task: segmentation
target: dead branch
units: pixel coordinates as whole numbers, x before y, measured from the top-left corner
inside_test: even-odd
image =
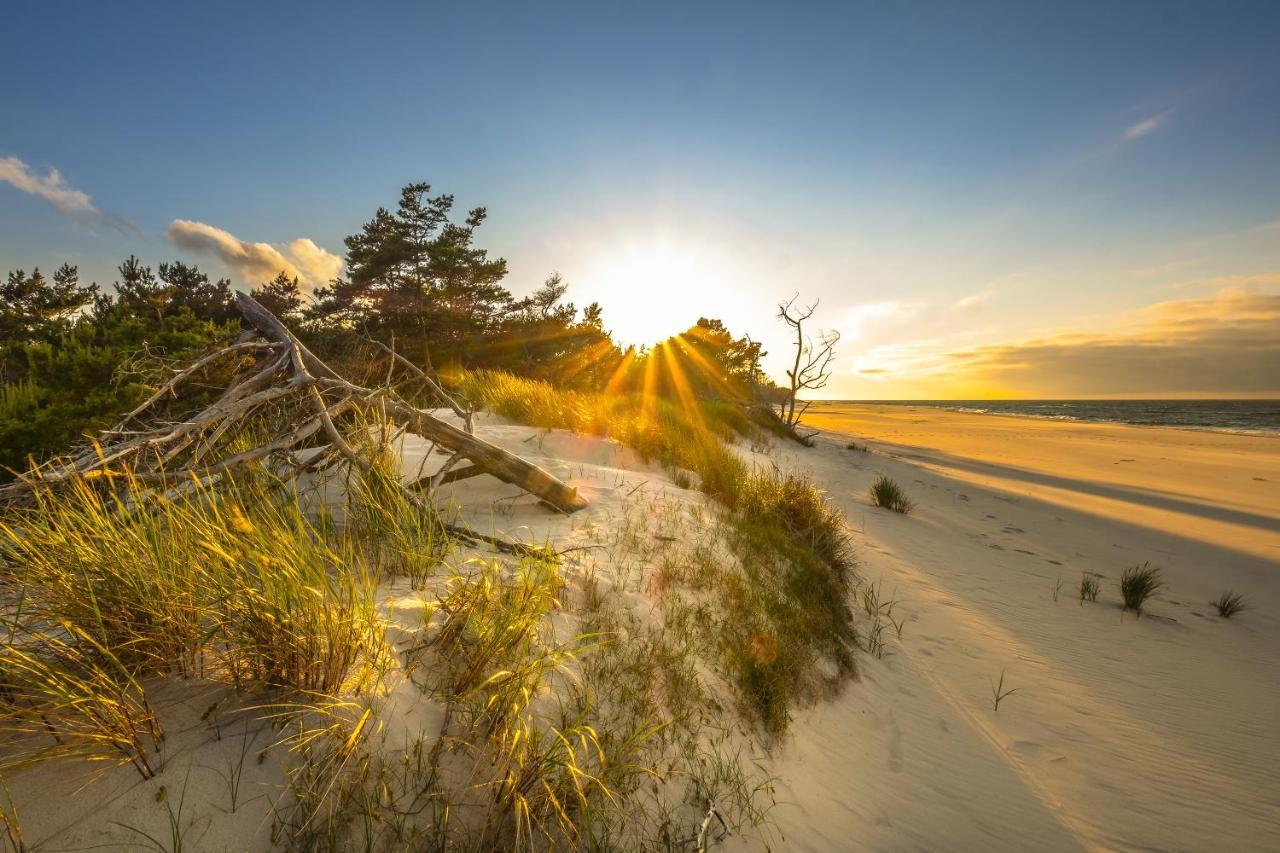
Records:
[[[405,367],[430,388],[433,394],[440,400],[450,407],[453,411],[464,423],[468,433],[474,433],[472,419],[475,412],[463,408],[452,395],[448,394],[436,380],[416,365],[383,343],[369,338],[369,342],[380,348],[391,357],[393,364],[398,363]]]
[[[811,403],[797,399],[800,393],[820,389],[827,384],[832,374],[831,365],[840,336],[838,331],[820,332],[817,341],[805,334],[804,323],[814,315],[819,303],[815,301],[812,305],[802,308],[794,307],[798,298],[798,293],[786,302],[779,304],[778,317],[795,331],[795,357],[791,369],[784,371],[789,381],[786,397],[779,405],[779,417],[790,430],[802,441],[806,443],[817,433],[802,436],[799,431],[799,422]]]
[[[465,422],[462,430],[405,401],[389,386],[372,390],[347,381],[309,350],[283,323],[253,298],[240,292],[235,301],[251,332],[239,340],[201,358],[168,379],[138,407],[77,456],[36,467],[0,490],[0,501],[23,500],[37,487],[56,487],[75,478],[101,476],[107,481],[125,473],[139,483],[161,483],[210,478],[243,466],[275,458],[296,473],[336,457],[358,471],[369,471],[375,460],[360,448],[368,443],[368,418],[395,425],[392,434],[413,433],[452,455],[440,469],[414,483],[412,494],[428,493],[447,482],[484,473],[524,489],[558,511],[571,512],[586,505],[576,491],[544,469],[471,434],[471,416],[430,377],[386,347],[389,353],[429,382],[435,393]],[[177,397],[179,385],[213,363],[251,353],[259,356],[254,364],[236,374],[214,403],[178,422],[164,420],[157,406],[167,396]],[[232,452],[227,436],[255,435],[253,447]],[[299,463],[297,452],[304,449],[315,453],[306,463]],[[324,437],[321,446],[309,444],[318,436]],[[461,460],[472,464],[454,471]]]

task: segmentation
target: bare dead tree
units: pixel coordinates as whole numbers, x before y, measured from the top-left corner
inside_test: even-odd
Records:
[[[839,332],[833,330],[820,332],[816,341],[805,333],[803,324],[812,317],[818,306],[818,301],[804,308],[796,307],[798,292],[789,301],[779,304],[778,318],[785,322],[795,333],[795,356],[793,366],[786,372],[789,382],[786,396],[779,406],[779,417],[797,437],[806,442],[817,434],[801,435],[799,429],[801,419],[810,406],[810,401],[799,400],[799,393],[820,389],[827,384],[831,376],[830,366],[835,354],[835,347],[840,337]]]
[[[407,402],[389,381],[376,388],[362,387],[343,378],[302,344],[280,320],[249,295],[238,293],[235,302],[248,328],[237,340],[177,371],[139,406],[77,455],[49,461],[0,489],[0,502],[21,501],[36,488],[54,488],[78,478],[96,478],[108,482],[127,475],[129,482],[160,486],[194,479],[210,482],[240,467],[269,461],[297,472],[344,464],[357,471],[370,471],[378,444],[371,437],[370,424],[420,436],[448,458],[438,469],[406,487],[415,497],[463,477],[487,474],[524,489],[558,511],[571,512],[586,505],[575,490],[541,467],[471,434],[471,415],[429,375],[385,347],[391,365],[408,369],[460,418],[463,429]],[[164,417],[158,405],[167,397],[176,396],[179,385],[212,366],[229,363],[241,365],[219,396],[199,412],[176,421]],[[233,448],[226,438],[239,435],[243,443]],[[254,435],[253,446],[242,448],[245,435]]]

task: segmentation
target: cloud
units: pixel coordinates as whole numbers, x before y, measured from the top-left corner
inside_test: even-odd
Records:
[[[1108,395],[1255,394],[1280,393],[1280,293],[1230,286],[1209,297],[1159,303],[1135,312],[1115,330],[1103,332],[1069,332],[1037,339],[971,347],[952,351],[902,348],[875,353],[880,360],[894,363],[894,378],[947,397],[947,389],[985,389],[986,393],[1041,397]]]
[[[998,289],[992,284],[989,284],[979,291],[966,296],[958,300],[954,303],[954,307],[958,310],[968,312],[992,301],[999,293]]]
[[[135,224],[120,216],[99,210],[86,193],[68,185],[59,171],[51,166],[43,176],[15,156],[0,157],[0,182],[8,183],[21,191],[44,199],[65,216],[83,225],[105,224],[123,231],[141,233]]]
[[[226,230],[202,222],[178,219],[169,224],[166,235],[175,245],[196,253],[215,255],[242,277],[247,283],[254,284],[268,281],[283,271],[290,277],[297,277],[303,284],[313,287],[323,284],[341,274],[344,260],[319,246],[308,238],[300,238],[286,244],[254,243],[242,240]]]
[[[1128,127],[1122,134],[1122,138],[1126,140],[1134,140],[1145,136],[1160,128],[1169,116],[1172,111],[1166,111],[1149,116]]]

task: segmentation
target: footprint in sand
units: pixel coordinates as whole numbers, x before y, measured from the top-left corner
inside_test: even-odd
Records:
[[[1046,558],[1046,562],[1054,565],[1061,566],[1063,565],[1063,563],[1054,559],[1050,559]]]
[[[1035,557],[1036,553],[1032,551],[1024,549],[1015,549],[1016,552]]]
[[[1008,533],[1022,534],[1026,532],[1024,529],[1012,526],[1008,526],[1003,529],[1003,532]]]

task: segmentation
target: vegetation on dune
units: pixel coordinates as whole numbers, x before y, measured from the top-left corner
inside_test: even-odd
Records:
[[[881,475],[873,484],[870,489],[870,499],[873,506],[890,509],[896,512],[905,514],[912,511],[914,504],[896,482],[887,476]]]
[[[8,641],[0,650],[0,672],[6,680],[2,718],[7,732],[27,735],[10,746],[13,761],[70,753],[130,761],[146,777],[154,774],[163,732],[144,687],[150,677],[171,674],[228,685],[241,694],[275,690],[298,695],[331,694],[368,687],[386,654],[372,600],[378,574],[365,557],[357,535],[308,518],[286,485],[267,479],[222,483],[216,490],[196,485],[157,496],[138,485],[107,494],[82,481],[54,499],[40,491],[33,507],[11,511],[0,525],[0,580],[18,595],[3,610]]]
[[[1079,599],[1082,605],[1086,601],[1091,602],[1096,602],[1100,589],[1100,585],[1097,576],[1088,572],[1084,572],[1081,578],[1079,590]]]
[[[1124,609],[1132,610],[1140,616],[1146,603],[1164,584],[1161,575],[1161,569],[1146,562],[1129,568],[1123,572],[1119,583]]]
[[[835,686],[854,672],[853,650],[858,640],[847,598],[853,583],[854,562],[841,516],[807,478],[749,467],[726,443],[758,432],[752,421],[740,408],[719,404],[685,407],[655,394],[616,395],[561,391],[545,383],[493,372],[470,372],[458,378],[460,393],[496,413],[527,424],[610,437],[675,470],[691,470],[698,478],[698,487],[722,505],[725,523],[733,531],[732,550],[741,559],[739,571],[715,573],[724,610],[716,620],[724,633],[718,638],[745,704],[770,732],[784,731],[794,702],[815,694],[821,661],[830,664],[835,674],[827,687]]]
[[[1246,609],[1244,597],[1240,594],[1227,590],[1211,602],[1220,617],[1229,619]]]

